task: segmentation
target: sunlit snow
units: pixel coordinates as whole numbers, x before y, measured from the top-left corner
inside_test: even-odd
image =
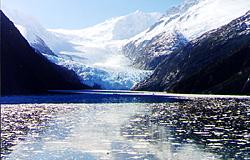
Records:
[[[161,17],[161,13],[146,13],[139,11],[137,11],[128,15],[109,19],[104,22],[91,27],[77,30],[54,29],[52,30],[46,29],[34,19],[17,11],[13,11],[5,9],[8,16],[14,23],[21,33],[27,39],[30,44],[37,43],[38,38],[40,38],[60,57],[49,56],[45,54],[44,55],[53,62],[75,71],[79,76],[82,82],[90,86],[96,86],[105,89],[131,89],[133,86],[147,77],[153,72],[149,71],[139,70],[131,66],[130,60],[123,55],[121,51],[122,46],[126,43],[128,39],[145,30],[156,22]]]
[[[177,31],[181,33],[188,40],[192,40],[200,36],[206,32],[212,30],[218,28],[243,15],[250,9],[250,0],[186,0],[184,4],[180,5],[179,7],[175,7],[172,12],[169,12],[159,20],[158,24],[151,28],[131,38],[129,42],[133,43],[137,46],[148,40],[152,40],[153,38],[158,36],[163,33],[171,38],[172,33]]]
[[[128,39],[145,30],[155,23],[162,15],[158,13],[146,13],[139,11],[135,12],[128,15],[114,18],[113,18],[104,22],[88,28],[77,30],[54,29],[49,31],[55,34],[62,39],[71,43],[73,50],[64,50],[59,53],[65,57],[69,57],[76,61],[82,62],[88,65],[109,68],[113,69],[116,68],[121,68],[128,67],[130,64],[129,60],[123,55],[121,51],[121,47],[127,43]]]

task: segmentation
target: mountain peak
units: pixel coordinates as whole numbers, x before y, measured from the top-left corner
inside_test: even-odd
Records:
[[[151,68],[151,62],[154,62],[154,64],[159,63],[159,55],[163,56],[171,54],[174,49],[177,49],[174,45],[172,46],[164,42],[166,37],[174,42],[176,38],[174,33],[177,31],[182,35],[180,40],[184,42],[191,41],[199,37],[203,34],[209,31],[220,27],[227,24],[233,20],[241,16],[249,11],[250,5],[250,1],[244,0],[186,0],[183,4],[173,8],[167,11],[165,15],[148,30],[130,39],[127,44],[123,48],[124,54],[129,56],[138,66],[142,66],[143,69]],[[151,46],[157,46],[153,49],[149,50],[147,49]],[[159,48],[164,48],[166,52],[164,52]],[[247,26],[247,24],[243,24],[243,28]],[[144,56],[145,53],[148,56]],[[167,48],[169,48],[169,53]],[[147,50],[149,52],[144,52]],[[144,59],[140,58],[143,57]]]
[[[137,10],[133,13],[136,14],[141,14],[146,13],[140,10]]]

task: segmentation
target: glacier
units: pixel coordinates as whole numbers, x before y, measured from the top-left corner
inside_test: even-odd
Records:
[[[145,30],[152,25],[159,19],[161,18],[162,14],[158,13],[145,13],[140,11],[136,11],[130,14],[123,16],[112,18],[104,22],[91,27],[76,30],[56,29],[45,29],[36,19],[16,10],[12,10],[4,8],[4,11],[14,23],[15,25],[33,48],[40,45],[34,45],[42,42],[50,48],[56,55],[43,53],[44,50],[39,50],[41,48],[35,48],[38,50],[52,62],[65,67],[76,72],[79,77],[81,82],[92,87],[104,89],[125,90],[131,89],[134,85],[143,80],[153,73],[151,71],[137,69],[132,66],[129,59],[122,54],[121,49],[124,44],[128,41],[128,39]],[[139,19],[141,23],[137,23]]]
[[[136,84],[141,81],[149,77],[152,73],[152,71],[140,70],[132,68],[124,68],[122,71],[121,69],[112,71],[94,67],[91,67],[82,63],[55,56],[44,54],[48,59],[58,65],[63,66],[71,70],[72,70],[79,75],[81,82],[89,86],[97,88],[115,90],[127,90],[131,88]]]

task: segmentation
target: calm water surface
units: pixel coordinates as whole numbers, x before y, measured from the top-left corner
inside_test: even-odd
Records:
[[[192,160],[237,159],[250,159],[250,99],[240,99],[198,98],[193,98],[186,101],[175,99],[169,101],[158,103],[139,103],[134,100],[133,103],[115,103],[107,103],[108,101],[100,103],[46,103],[29,103],[26,100],[24,104],[5,104],[1,105],[1,157],[5,159],[21,159],[30,160],[53,159],[85,159],[89,160],[102,159],[141,159],[156,160],[160,159],[165,160],[184,160],[188,159]]]

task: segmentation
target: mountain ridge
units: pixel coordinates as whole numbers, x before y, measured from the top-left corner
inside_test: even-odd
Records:
[[[38,94],[45,93],[49,90],[72,89],[80,89],[91,88],[79,82],[79,77],[72,71],[65,68],[52,63],[45,57],[41,53],[37,53],[29,44],[19,31],[14,25],[4,14],[1,9],[0,13],[1,15],[1,81],[1,95]]]
[[[155,69],[156,65],[151,65],[153,61],[157,61],[153,63],[160,63],[164,58],[173,52],[183,47],[190,41],[195,39],[206,32],[210,30],[215,29],[222,26],[239,17],[246,13],[250,7],[250,1],[240,0],[231,0],[227,1],[221,0],[194,0],[179,6],[177,11],[171,11],[168,13],[157,22],[156,25],[132,38],[129,41],[123,48],[123,53],[132,61],[134,65],[142,69]],[[183,35],[183,38],[179,41],[186,41],[184,45],[180,45],[177,49],[175,46],[175,42],[174,45],[167,43],[164,44],[164,40],[167,36],[171,40],[178,39],[171,35],[177,31]],[[153,50],[148,50],[152,45],[163,46],[160,50],[155,49]],[[141,54],[146,54],[148,58],[141,58]]]
[[[192,41],[182,49],[164,60],[156,69],[152,76],[147,80],[138,84],[134,89],[137,90],[153,90],[173,92],[184,93],[213,93],[232,94],[236,93],[245,94],[249,94],[250,92],[248,77],[250,76],[249,68],[250,66],[250,12],[247,12],[245,15],[232,21],[228,24],[217,29],[215,29],[204,34],[198,38]]]
[[[113,34],[111,30],[104,36],[102,31],[106,31],[107,28],[94,28],[91,35],[89,29],[84,31],[80,29],[80,33],[69,30],[63,34],[53,32],[44,28],[38,23],[33,24],[33,21],[25,18],[26,17],[18,17],[24,14],[19,14],[13,18],[16,26],[23,35],[32,35],[33,38],[27,39],[31,46],[44,55],[52,62],[56,64],[74,71],[80,78],[81,82],[93,87],[98,86],[103,89],[131,89],[134,85],[148,76],[151,72],[135,69],[129,65],[131,64],[126,57],[121,53],[120,48],[128,39],[123,39],[121,40],[117,39],[113,40],[109,39],[109,34]],[[156,13],[148,14],[153,17],[148,20],[148,15],[139,11],[129,14],[128,16],[141,16],[147,21],[153,21],[152,24],[160,15]],[[124,18],[124,16],[117,19],[116,21]],[[101,32],[95,33],[98,29]],[[150,24],[145,23],[146,27]],[[133,20],[134,25],[137,22]],[[112,29],[112,23],[108,23],[110,24]],[[53,45],[58,47],[53,48]],[[32,32],[28,34],[27,32]]]

